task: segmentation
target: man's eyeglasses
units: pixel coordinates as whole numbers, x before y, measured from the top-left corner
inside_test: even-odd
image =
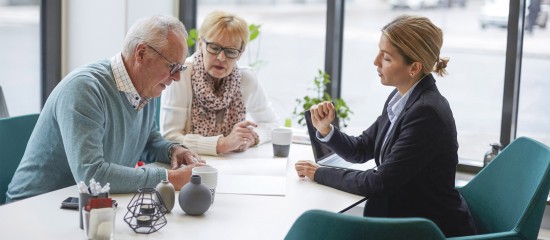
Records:
[[[233,48],[225,48],[218,44],[210,42],[207,42],[203,37],[202,41],[206,44],[206,50],[210,53],[216,55],[217,55],[223,50],[226,57],[231,59],[235,59],[238,58],[241,53],[242,50],[237,49]]]
[[[154,48],[147,44],[147,46],[157,53],[169,63],[170,73],[171,76],[181,71],[185,71],[187,67],[182,64],[178,63],[173,63],[165,57],[158,51]]]

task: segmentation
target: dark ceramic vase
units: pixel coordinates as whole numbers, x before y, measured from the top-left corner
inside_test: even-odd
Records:
[[[201,183],[201,177],[198,175],[192,175],[190,182],[183,186],[179,194],[179,204],[183,211],[189,215],[200,215],[207,211],[211,204],[211,193],[207,186]]]

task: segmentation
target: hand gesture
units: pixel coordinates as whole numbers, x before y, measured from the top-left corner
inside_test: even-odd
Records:
[[[323,137],[329,133],[331,129],[330,125],[335,118],[335,107],[330,101],[325,101],[318,104],[312,106],[310,109],[312,121],[313,126],[316,128]]]

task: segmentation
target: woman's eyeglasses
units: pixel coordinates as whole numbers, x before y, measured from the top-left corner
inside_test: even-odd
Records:
[[[165,57],[158,51],[154,48],[147,44],[147,46],[157,53],[169,63],[170,73],[171,76],[179,72],[184,71],[185,71],[187,67],[182,64],[178,63],[173,63]]]
[[[242,50],[237,49],[233,48],[225,48],[218,44],[210,42],[208,42],[204,39],[201,40],[206,44],[206,50],[210,53],[216,55],[217,55],[222,51],[224,51],[224,54],[227,58],[234,59],[238,58],[241,53]]]

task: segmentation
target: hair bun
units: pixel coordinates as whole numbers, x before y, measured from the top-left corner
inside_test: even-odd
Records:
[[[436,68],[439,69],[445,69],[447,67],[447,63],[448,63],[450,59],[447,57],[443,57],[445,58],[439,58],[436,64]]]

